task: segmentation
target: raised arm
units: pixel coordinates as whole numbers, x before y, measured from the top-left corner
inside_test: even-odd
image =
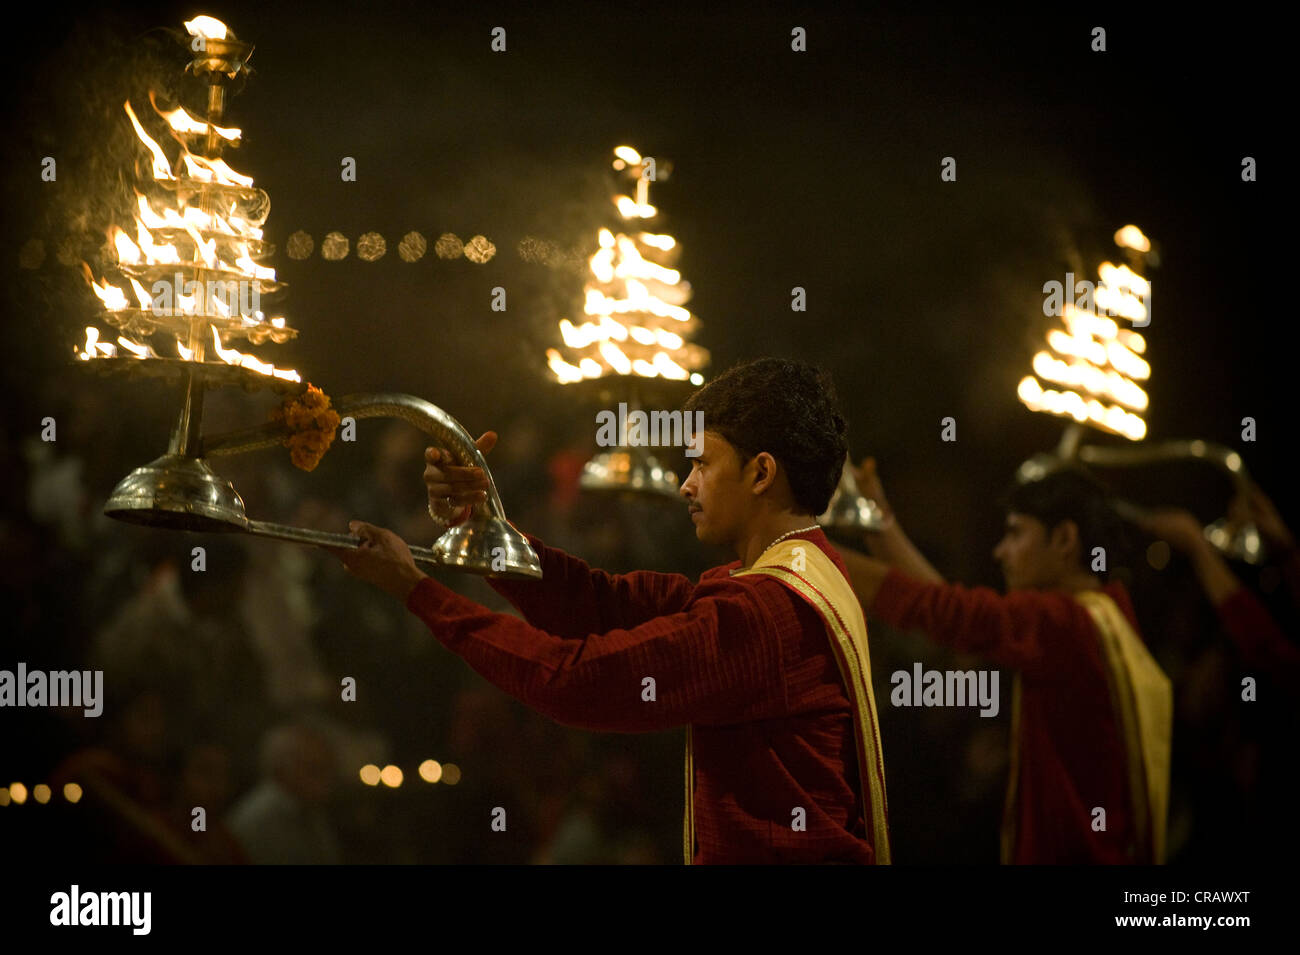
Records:
[[[491,683],[559,723],[597,731],[634,732],[662,730],[692,723],[729,722],[782,716],[783,694],[772,690],[781,686],[780,633],[754,588],[781,584],[775,582],[713,581],[701,585],[683,611],[654,619],[635,627],[590,633],[581,637],[561,637],[507,614],[495,613],[425,577],[409,594],[405,605],[425,622],[435,637]]]
[[[540,581],[489,580],[489,584],[522,613],[527,621],[539,628],[563,636],[576,637],[591,633],[636,626],[656,616],[680,611],[694,587],[684,575],[640,571],[618,576],[590,568],[584,561],[553,548],[548,548],[535,536],[526,535],[540,560],[543,576]],[[431,446],[425,450],[425,469],[423,473],[431,515],[447,526],[456,526],[468,518],[473,505],[486,499],[488,479],[482,468],[455,465],[445,450]],[[496,445],[497,433],[488,430],[475,443],[484,456]]]
[[[878,475],[874,458],[867,457],[855,471],[855,476],[861,491],[875,502],[882,512],[883,520],[880,530],[864,532],[863,541],[873,556],[899,569],[909,576],[922,581],[934,583],[943,583],[944,579],[910,540],[896,516],[886,497],[883,485]]]
[[[1088,613],[1066,595],[1023,590],[1004,596],[991,589],[919,581],[877,559],[846,548],[838,549],[849,571],[851,585],[865,612],[901,630],[922,630],[935,641],[961,651],[983,654],[1003,666],[1041,671],[1066,654],[1089,649],[1067,646],[1065,634],[1078,633]]]
[[[527,621],[536,627],[560,636],[575,637],[638,626],[653,618],[682,610],[695,588],[685,575],[639,571],[618,575],[592,568],[584,561],[556,548],[547,547],[535,536],[525,534],[539,557],[543,573],[542,580],[513,580],[489,578],[488,583],[522,613]]]
[[[1300,649],[1289,641],[1263,605],[1238,579],[1225,560],[1206,539],[1198,520],[1189,512],[1179,509],[1162,509],[1145,513],[1138,522],[1144,530],[1168,543],[1187,557],[1202,588],[1229,636],[1237,646],[1247,664],[1278,674],[1286,684],[1294,686],[1300,683]],[[1270,538],[1282,547],[1286,541],[1274,529]],[[1274,516],[1273,521],[1290,537],[1283,524]],[[1261,521],[1261,529],[1270,525]]]

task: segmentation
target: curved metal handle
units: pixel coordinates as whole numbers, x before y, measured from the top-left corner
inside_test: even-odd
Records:
[[[1252,483],[1242,458],[1236,451],[1221,445],[1197,439],[1166,441],[1144,446],[1124,447],[1108,447],[1085,445],[1077,447],[1076,456],[1086,463],[1100,467],[1132,467],[1178,460],[1200,460],[1221,470],[1232,480],[1238,494],[1249,494]],[[1266,556],[1262,538],[1254,523],[1246,523],[1232,530],[1225,516],[1207,525],[1203,532],[1206,539],[1226,556],[1242,560],[1252,565],[1262,563]],[[1140,515],[1142,509],[1130,505],[1124,516],[1131,520]]]
[[[1241,456],[1230,448],[1201,440],[1172,440],[1153,444],[1128,447],[1111,447],[1091,445],[1080,445],[1075,452],[1077,457],[1086,463],[1102,467],[1131,467],[1187,459],[1203,460],[1228,474],[1240,491],[1249,490],[1251,482]]]
[[[1054,453],[1036,455],[1021,464],[1016,476],[1023,482],[1036,480],[1063,464],[1076,461],[1096,467],[1135,467],[1181,460],[1198,460],[1214,466],[1229,476],[1238,493],[1248,492],[1254,484],[1239,453],[1225,446],[1201,440],[1174,440],[1117,447],[1082,444],[1083,427],[1073,423],[1063,434],[1060,444]],[[1204,527],[1204,537],[1223,554],[1253,564],[1262,563],[1266,556],[1262,538],[1255,524],[1245,524],[1231,531],[1225,516]],[[1117,498],[1113,504],[1122,518],[1140,524],[1148,509]]]
[[[482,468],[489,479],[488,499],[473,506],[471,516],[480,516],[487,513],[504,520],[504,510],[487,464],[468,432],[459,422],[440,408],[419,397],[398,393],[346,395],[332,402],[333,409],[342,417],[366,418],[389,417],[406,421],[437,440],[439,444],[451,453],[457,465]],[[283,434],[283,427],[274,421],[262,425],[202,438],[202,457],[233,455],[280,445]]]
[[[494,576],[541,578],[540,561],[525,539],[508,523],[495,483],[484,457],[465,428],[449,414],[423,398],[399,393],[345,395],[331,403],[341,417],[365,418],[390,417],[409,422],[450,452],[456,465],[481,468],[489,479],[487,501],[475,503],[468,520],[450,531],[445,526],[435,549],[411,548],[413,556],[424,563],[456,567]],[[281,444],[285,428],[274,421],[259,426],[202,438],[203,456],[234,455]],[[358,541],[349,536],[249,520],[249,532],[304,543],[356,548]],[[476,533],[482,539],[476,548],[474,540]]]

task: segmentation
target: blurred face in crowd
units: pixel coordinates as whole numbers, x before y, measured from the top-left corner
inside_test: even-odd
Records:
[[[740,538],[751,517],[757,499],[746,490],[752,478],[757,458],[752,459],[742,468],[738,451],[723,437],[715,432],[704,431],[701,455],[691,458],[691,471],[679,491],[688,500],[691,519],[695,525],[697,539],[709,544],[730,545]]]
[[[1070,520],[1060,522],[1050,532],[1041,520],[1025,514],[1011,512],[1006,515],[1005,534],[992,553],[1001,566],[1008,591],[1034,589],[1045,590],[1057,588],[1073,573],[1079,570],[1077,526]]]

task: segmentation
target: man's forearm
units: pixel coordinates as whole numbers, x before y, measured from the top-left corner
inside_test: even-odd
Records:
[[[512,615],[494,612],[428,578],[413,590],[405,606],[425,623],[434,637],[495,686],[559,723],[600,732],[648,732],[678,727],[694,722],[733,723],[741,713],[762,720],[786,713],[783,697],[770,689],[782,681],[782,634],[765,599],[793,600],[779,583],[768,583],[768,598],[758,598],[753,592],[759,585],[738,581],[716,582],[710,595],[695,601],[683,612],[656,618],[636,627],[566,638],[534,626]],[[648,701],[643,694],[646,675],[652,675],[660,689],[658,697]]]
[[[518,609],[530,623],[544,630],[563,636],[582,636],[615,628],[630,628],[654,617],[680,611],[690,597],[694,585],[683,575],[637,571],[621,575],[610,574],[591,567],[583,560],[556,548],[549,548],[535,535],[525,535],[541,560],[544,577],[540,580],[489,579],[489,585]]]

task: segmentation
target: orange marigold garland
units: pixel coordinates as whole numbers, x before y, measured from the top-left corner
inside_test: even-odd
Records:
[[[291,450],[292,464],[305,471],[313,471],[332,443],[342,418],[330,406],[330,398],[320,389],[309,384],[306,392],[296,397],[286,399],[270,413],[272,420],[282,423],[288,432],[282,443]]]

